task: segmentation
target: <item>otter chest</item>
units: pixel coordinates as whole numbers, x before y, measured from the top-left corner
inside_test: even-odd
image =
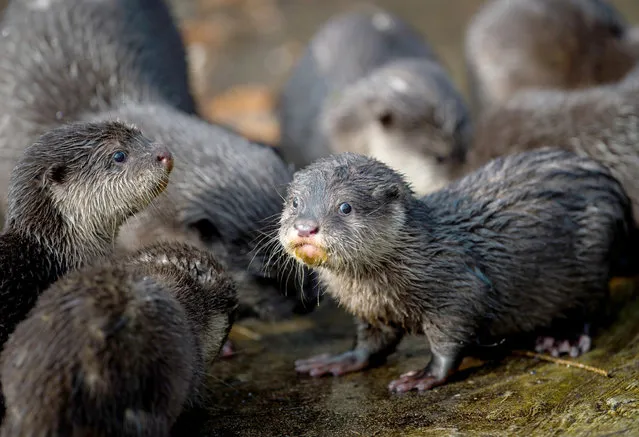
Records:
[[[320,274],[320,278],[326,286],[327,292],[337,300],[339,304],[355,316],[370,323],[391,322],[401,325],[408,329],[414,325],[419,326],[421,322],[421,317],[414,319],[410,314],[418,314],[419,311],[409,311],[407,304],[411,299],[406,298],[410,291],[402,288],[400,284],[394,284],[378,278],[372,279],[360,279],[356,280],[346,277],[339,277],[328,274]]]

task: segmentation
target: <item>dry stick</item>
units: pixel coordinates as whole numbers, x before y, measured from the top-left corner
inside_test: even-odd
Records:
[[[595,373],[599,374],[606,377],[611,377],[610,372],[603,369],[583,364],[576,362],[563,359],[556,358],[549,355],[541,354],[529,351],[521,350],[516,350],[512,352],[515,355],[523,356],[532,358],[536,358],[542,360],[569,367],[574,367],[578,368]]]

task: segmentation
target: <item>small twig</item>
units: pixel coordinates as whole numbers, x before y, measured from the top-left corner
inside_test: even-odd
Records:
[[[556,358],[549,355],[536,353],[531,351],[516,350],[512,353],[516,355],[534,358],[554,363],[560,365],[564,365],[568,367],[573,367],[578,368],[595,373],[599,374],[606,377],[610,377],[611,376],[610,372],[603,369],[583,364],[576,362],[563,359]]]
[[[236,324],[234,324],[232,328],[232,332],[234,332],[238,334],[248,338],[252,340],[258,341],[262,339],[262,336],[258,333],[244,326]]]

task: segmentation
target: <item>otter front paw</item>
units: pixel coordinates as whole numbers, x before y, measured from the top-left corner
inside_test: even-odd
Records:
[[[297,373],[307,373],[311,376],[316,377],[328,374],[339,376],[347,373],[359,371],[365,369],[369,364],[369,354],[361,350],[354,350],[338,355],[324,354],[302,360],[296,360],[295,365]]]
[[[401,393],[410,391],[414,389],[418,391],[425,391],[437,386],[443,385],[447,379],[446,377],[443,378],[435,376],[425,369],[423,370],[418,370],[409,372],[402,375],[398,379],[391,381],[388,387],[390,391],[397,393]]]

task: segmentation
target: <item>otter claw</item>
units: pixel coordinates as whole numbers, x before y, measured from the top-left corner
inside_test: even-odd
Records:
[[[335,376],[340,376],[344,374],[364,369],[368,364],[368,359],[366,355],[358,352],[351,351],[343,354],[337,355],[324,354],[312,357],[307,359],[295,361],[295,368],[298,373],[307,373],[313,377],[317,377],[328,374]]]
[[[540,337],[537,341],[535,348],[535,351],[539,353],[548,353],[554,357],[557,357],[563,354],[567,354],[571,357],[577,357],[589,351],[592,346],[592,340],[590,336],[586,334],[581,334],[576,340],[558,339],[551,337]]]
[[[444,384],[446,380],[445,378],[439,379],[427,373],[423,370],[414,370],[401,375],[398,379],[391,381],[388,386],[389,390],[396,393],[402,393],[410,391],[414,389],[418,391],[425,391],[437,386]]]

